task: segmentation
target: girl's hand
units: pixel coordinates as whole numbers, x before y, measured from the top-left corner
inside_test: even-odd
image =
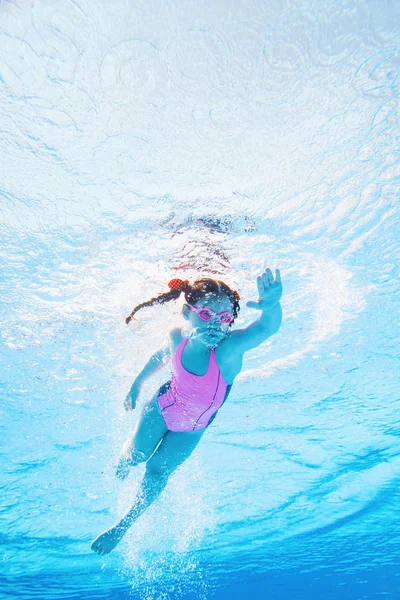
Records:
[[[127,394],[126,398],[124,402],[124,407],[126,411],[131,411],[132,409],[133,411],[136,406],[137,399],[139,394],[140,389],[134,386],[136,385],[132,385],[132,387],[128,394]]]
[[[265,311],[269,310],[278,303],[282,295],[282,286],[280,273],[279,269],[276,269],[275,281],[271,270],[268,267],[262,275],[257,277],[257,284],[259,297],[258,301],[251,301],[247,302],[246,306],[255,309]]]

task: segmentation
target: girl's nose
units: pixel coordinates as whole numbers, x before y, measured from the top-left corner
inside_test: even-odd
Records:
[[[219,320],[220,319],[216,320],[214,319],[208,328],[209,331],[213,331],[218,332],[221,330],[222,324]]]

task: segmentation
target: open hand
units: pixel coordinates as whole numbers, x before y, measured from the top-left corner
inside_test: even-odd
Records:
[[[263,311],[271,309],[274,305],[278,303],[282,295],[282,286],[280,273],[279,269],[276,269],[275,281],[271,270],[268,267],[265,272],[260,276],[257,277],[257,284],[259,297],[258,301],[251,301],[247,302],[246,307],[252,308]]]
[[[137,389],[134,384],[131,389],[128,393],[124,402],[124,407],[126,411],[131,411],[135,409],[137,400],[139,393],[139,389]]]
[[[122,528],[118,528],[118,526],[114,526],[109,530],[100,535],[93,541],[91,545],[91,549],[98,554],[102,555],[110,553],[121,540],[125,532]]]

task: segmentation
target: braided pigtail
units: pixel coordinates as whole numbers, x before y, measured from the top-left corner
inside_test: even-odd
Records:
[[[239,293],[235,290],[232,292],[233,302],[233,308],[234,318],[236,318],[237,317],[240,310],[240,305],[239,303],[240,297]]]
[[[163,304],[168,301],[175,300],[179,297],[182,291],[186,292],[190,291],[191,287],[188,280],[172,279],[168,284],[170,291],[163,293],[158,296],[151,299],[136,306],[125,320],[127,325],[132,319],[137,311],[147,306],[151,306],[155,304]]]

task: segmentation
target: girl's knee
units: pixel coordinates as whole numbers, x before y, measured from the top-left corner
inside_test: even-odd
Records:
[[[162,482],[167,481],[170,474],[164,466],[158,461],[153,461],[151,460],[147,462],[146,469],[146,477],[153,480],[158,482]]]
[[[127,443],[123,449],[123,455],[126,459],[130,466],[133,466],[143,462],[147,461],[149,457],[145,452],[139,450],[131,443]]]

